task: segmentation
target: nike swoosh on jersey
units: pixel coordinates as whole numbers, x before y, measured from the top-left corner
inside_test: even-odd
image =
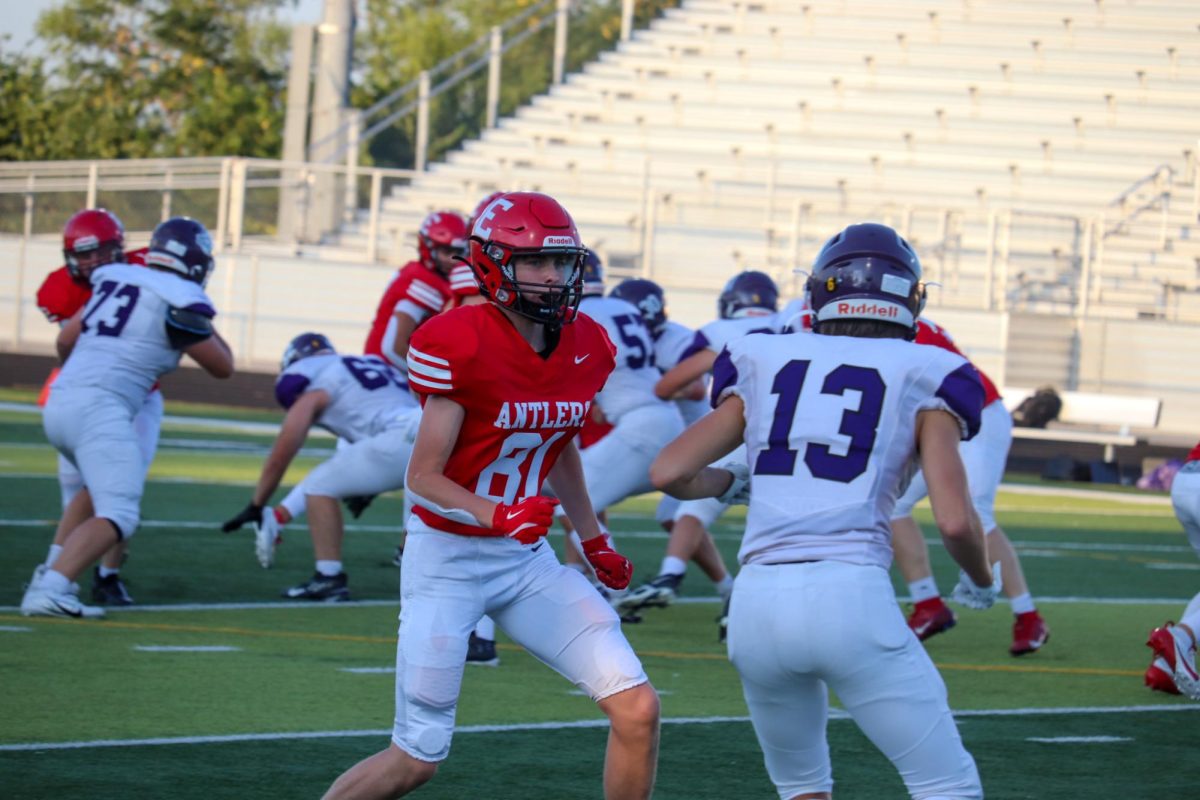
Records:
[[[575,357],[573,362],[577,365],[580,364],[588,358],[590,357],[590,353],[580,357]]]

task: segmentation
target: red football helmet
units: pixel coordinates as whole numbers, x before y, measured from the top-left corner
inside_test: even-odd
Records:
[[[473,228],[475,222],[482,213],[492,201],[504,194],[504,192],[496,191],[489,194],[478,203],[468,220],[468,227]]]
[[[476,218],[469,241],[469,262],[479,282],[482,294],[491,300],[524,316],[553,327],[572,321],[582,295],[582,270],[586,252],[571,216],[562,205],[548,195],[532,192],[510,192],[493,199]],[[517,281],[513,261],[518,256],[543,254],[562,259],[564,278],[559,284],[535,284]],[[540,293],[540,301],[529,301],[520,292],[536,290]]]
[[[63,232],[63,251],[68,271],[75,282],[87,285],[91,268],[107,263],[124,261],[124,226],[114,214],[103,208],[96,208],[79,211],[68,220]]]
[[[465,254],[467,230],[467,222],[459,213],[448,210],[431,212],[423,221],[418,232],[418,245],[420,261],[428,268],[443,274],[448,273],[449,269],[441,269],[434,257],[434,250],[439,247],[452,247],[456,252],[456,258],[462,258]]]

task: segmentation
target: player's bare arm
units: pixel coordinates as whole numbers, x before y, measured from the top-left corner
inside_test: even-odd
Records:
[[[700,419],[664,448],[650,467],[650,478],[656,488],[680,499],[695,499],[720,496],[730,488],[735,476],[727,470],[707,466],[731,452],[742,443],[745,425],[743,400],[736,395],[728,395],[713,412]]]
[[[383,344],[386,353],[390,353],[388,359],[396,364],[403,364],[406,358],[410,340],[413,333],[419,324],[417,320],[404,311],[396,310],[393,315],[395,323],[395,332],[393,338]]]
[[[321,413],[332,402],[329,394],[323,390],[315,390],[302,394],[288,411],[275,442],[263,466],[252,500],[252,505],[263,506],[267,504],[305,440],[310,429]]]
[[[444,476],[444,469],[454,449],[465,415],[465,409],[453,400],[438,396],[429,396],[426,401],[408,468],[407,485],[417,495],[445,509],[460,509],[472,515],[480,526],[490,528],[497,504],[471,492]]]
[[[187,355],[212,376],[221,379],[230,378],[234,372],[234,361],[231,349],[226,341],[214,330],[210,337],[202,341],[184,348],[183,352]]]
[[[588,495],[580,454],[575,444],[571,442],[562,451],[547,478],[581,540],[590,539],[601,534],[601,529]]]
[[[62,326],[56,339],[56,348],[60,363],[65,363],[82,332],[82,316],[85,309],[81,308],[66,322]]]
[[[693,383],[711,370],[717,356],[716,352],[708,349],[704,349],[685,358],[668,371],[658,382],[655,387],[655,393],[659,398],[664,400],[675,399]]]
[[[965,469],[959,454],[960,430],[958,420],[944,410],[922,411],[917,420],[917,441],[935,521],[942,535],[947,551],[978,587],[992,586],[993,578],[989,565],[984,535],[971,501]]]

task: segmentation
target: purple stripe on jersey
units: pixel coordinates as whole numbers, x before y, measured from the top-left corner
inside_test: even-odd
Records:
[[[697,331],[692,341],[679,357],[680,362],[694,354],[707,349],[711,349],[709,341],[702,331]]]
[[[307,389],[311,380],[305,376],[293,374],[283,374],[277,381],[275,387],[275,394],[278,402],[284,409],[289,409]]]
[[[714,362],[712,371],[711,404],[714,408],[718,405],[722,392],[737,384],[738,374],[727,349],[723,349]]]
[[[184,309],[210,318],[214,318],[216,314],[215,308],[205,303],[193,303]]]
[[[968,363],[961,366],[946,376],[936,393],[937,397],[943,400],[952,412],[960,418],[966,427],[968,433],[963,439],[971,439],[978,433],[981,422],[981,414],[985,395],[982,383],[976,369]]]

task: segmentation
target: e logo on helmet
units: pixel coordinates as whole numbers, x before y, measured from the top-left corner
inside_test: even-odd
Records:
[[[506,211],[513,208],[514,204],[501,196],[490,203],[476,221],[471,234],[485,240],[490,239],[492,232],[492,228],[489,224],[495,217],[496,210],[501,210]]]

